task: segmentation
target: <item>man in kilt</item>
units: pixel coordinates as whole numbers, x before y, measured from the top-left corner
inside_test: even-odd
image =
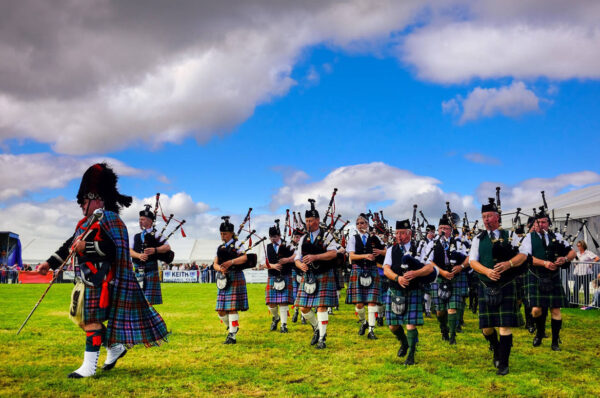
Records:
[[[299,308],[294,305],[297,295],[299,286],[302,275],[295,266],[292,267],[292,278],[293,296],[292,305],[294,309],[294,313],[292,317],[292,322],[295,323],[297,322],[299,315]],[[305,233],[299,229],[294,229],[292,235],[292,239],[291,246],[295,253],[296,249],[297,250],[299,242],[301,238]],[[305,322],[304,317],[302,319],[304,324]],[[295,255],[294,258],[295,261]]]
[[[328,322],[328,315],[327,308],[338,306],[337,288],[335,274],[335,261],[337,254],[336,245],[332,236],[320,227],[320,216],[314,205],[314,200],[310,200],[312,209],[305,211],[305,221],[307,228],[306,234],[301,238],[295,259],[296,267],[302,271],[303,275],[296,300],[295,305],[299,307],[303,317],[313,328],[313,336],[311,340],[311,345],[316,345],[317,350],[326,348],[326,333]],[[312,310],[313,306],[317,308],[317,317]]]
[[[279,226],[276,225],[269,228],[269,235],[271,242],[267,246],[266,252],[267,256],[268,279],[265,291],[266,303],[272,316],[271,331],[277,330],[277,326],[280,320],[281,324],[280,333],[288,333],[287,324],[289,305],[294,303],[294,296],[292,274],[292,269],[294,265],[295,254],[293,249],[289,247],[282,241]]]
[[[378,236],[369,234],[369,228],[368,217],[362,212],[356,220],[357,233],[350,236],[347,247],[349,254],[352,269],[348,286],[346,303],[351,304],[355,304],[355,310],[359,317],[361,323],[358,334],[363,336],[368,327],[369,331],[367,338],[373,340],[377,338],[374,332],[378,307],[381,302],[381,296],[380,292],[381,284],[379,272],[373,251],[373,240],[379,240]],[[365,318],[366,309],[364,304],[367,304],[368,312],[368,322]]]
[[[426,225],[426,234],[425,239],[419,242],[419,246],[418,253],[419,258],[422,262],[425,260],[424,258],[427,253],[427,247],[429,243],[433,241],[434,237],[435,237],[436,229],[434,225]],[[437,284],[427,284],[423,286],[424,290],[424,301],[425,315],[427,318],[431,318],[432,298],[431,292],[433,287],[437,288]]]
[[[527,300],[532,309],[532,315],[536,328],[536,334],[533,340],[533,347],[540,346],[545,334],[545,322],[546,318],[543,314],[543,308],[550,308],[551,316],[552,342],[551,347],[552,351],[560,351],[560,330],[562,326],[562,317],[560,308],[566,306],[567,302],[560,276],[560,267],[574,259],[576,254],[567,241],[566,242],[560,234],[549,231],[550,224],[548,215],[542,210],[535,216],[535,231],[530,232],[523,241],[520,249],[522,253],[532,256],[532,260],[527,277]]]
[[[439,273],[436,284],[432,286],[432,300],[437,313],[437,318],[439,323],[442,340],[447,341],[452,345],[456,344],[456,333],[459,317],[459,312],[464,306],[464,297],[468,296],[468,285],[467,276],[465,271],[468,267],[467,256],[464,252],[465,248],[460,241],[452,237],[452,228],[448,219],[445,215],[439,221],[438,229],[439,239],[429,243],[426,252],[433,254],[433,262]]]
[[[505,375],[509,373],[509,359],[513,339],[511,327],[518,327],[517,283],[514,276],[519,273],[517,268],[525,262],[527,256],[518,252],[513,247],[519,243],[513,240],[510,244],[508,231],[499,229],[499,222],[500,218],[496,204],[490,198],[490,203],[482,206],[482,219],[485,230],[473,238],[469,259],[470,264],[479,278],[480,282],[478,287],[479,325],[494,354],[493,363],[497,370],[496,375]],[[495,327],[499,328],[500,338],[496,331]]]
[[[424,324],[422,307],[423,303],[423,293],[422,284],[432,281],[426,278],[436,275],[433,265],[429,263],[424,265],[416,257],[416,244],[411,240],[412,234],[411,225],[408,219],[396,222],[396,244],[387,250],[384,262],[384,274],[390,281],[388,290],[389,298],[386,308],[386,318],[391,331],[402,344],[397,354],[400,358],[407,355],[404,365],[414,365],[414,358],[418,336],[417,326]],[[407,331],[405,335],[402,325],[406,325]]]
[[[217,250],[217,254],[214,260],[214,268],[217,272],[217,286],[218,290],[216,310],[222,323],[226,325],[228,333],[224,344],[237,344],[236,336],[239,329],[239,316],[238,311],[247,311],[249,307],[248,302],[246,283],[243,271],[248,259],[243,245],[234,237],[234,225],[229,222],[229,216],[223,216],[223,222],[220,226],[220,233],[221,239],[224,243],[219,246]]]
[[[70,318],[85,331],[86,337],[84,359],[81,367],[68,375],[69,378],[83,378],[93,376],[96,372],[101,345],[106,345],[108,353],[103,369],[108,371],[114,367],[118,359],[123,357],[129,348],[137,344],[148,346],[158,345],[168,337],[168,331],[162,318],[147,301],[136,280],[129,254],[129,242],[127,228],[118,214],[121,207],[127,207],[131,204],[132,198],[119,193],[116,186],[118,178],[111,168],[103,162],[90,167],[83,176],[77,196],[77,201],[83,211],[84,218],[79,221],[74,234],[45,262],[39,265],[37,269],[39,273],[46,274],[49,270],[58,268],[70,254],[74,252],[75,287],[72,294],[70,314]],[[90,217],[97,210],[103,210],[103,216],[96,221]],[[83,233],[88,227],[91,232],[83,239]]]
[[[151,205],[145,205],[145,209],[139,212],[139,224],[142,231],[134,236],[132,248],[130,250],[131,255],[137,277],[149,303],[153,305],[162,304],[162,296],[160,282],[160,277],[158,267],[158,254],[167,252],[171,250],[170,246],[163,237],[156,237],[153,225],[155,218],[154,214],[150,209]]]

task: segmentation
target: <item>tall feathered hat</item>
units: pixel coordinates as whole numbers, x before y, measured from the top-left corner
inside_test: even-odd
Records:
[[[229,222],[230,216],[223,216],[221,217],[223,221],[220,226],[220,232],[234,232],[234,225]]]
[[[315,207],[315,202],[317,202],[313,199],[308,199],[309,202],[311,207],[310,210],[306,210],[305,214],[305,218],[310,218],[308,217],[316,218],[320,218],[319,214]]]
[[[154,221],[155,217],[154,213],[151,210],[151,205],[147,204],[143,205],[145,206],[144,210],[140,211],[139,214],[140,217],[144,216],[145,217],[149,218]]]
[[[118,177],[110,167],[105,163],[97,163],[87,169],[82,178],[77,197],[77,204],[82,205],[85,199],[101,199],[104,203],[104,207],[106,210],[118,213],[122,207],[129,207],[132,202],[132,197],[120,194],[117,188]]]
[[[481,209],[481,213],[488,212],[498,212],[498,208],[495,202],[495,199],[493,198],[488,198],[488,204],[482,205]]]

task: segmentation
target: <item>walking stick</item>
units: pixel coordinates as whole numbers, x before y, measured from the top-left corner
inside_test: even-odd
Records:
[[[53,278],[49,284],[47,288],[33,308],[19,329],[16,334],[18,335],[24,327],[46,295],[50,289],[57,279],[58,275],[62,269],[68,262],[75,253],[75,251],[71,251],[67,257],[60,266],[55,273]],[[85,240],[91,231],[90,232],[91,227],[94,223],[102,218],[104,214],[102,209],[96,209],[90,218],[89,223],[81,238],[77,241]]]

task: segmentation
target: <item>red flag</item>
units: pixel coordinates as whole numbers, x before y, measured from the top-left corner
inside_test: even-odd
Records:
[[[182,237],[184,237],[185,239],[186,235],[184,231],[182,227],[181,229]]]

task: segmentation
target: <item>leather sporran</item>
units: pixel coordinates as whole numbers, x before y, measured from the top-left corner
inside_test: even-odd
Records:
[[[216,274],[216,284],[218,289],[221,290],[227,289],[228,285],[229,285],[229,281],[228,277],[224,274],[220,272]]]
[[[299,273],[297,273],[296,276],[296,282],[299,284],[303,283],[302,282],[302,275]]]
[[[370,272],[366,271],[361,271],[359,275],[359,282],[360,286],[365,287],[367,288],[372,286],[373,282],[373,279]]]
[[[284,290],[286,287],[286,282],[284,278],[280,276],[278,276],[274,278],[273,286],[274,290],[279,291],[279,292]]]
[[[444,281],[439,284],[438,289],[438,298],[444,302],[448,302],[452,295],[452,286],[449,281]]]
[[[307,273],[304,277],[304,284],[303,289],[305,293],[310,295],[315,293],[317,289],[317,280],[314,274],[310,273]]]
[[[392,295],[390,296],[391,300],[391,310],[394,314],[398,315],[402,315],[406,312],[407,308],[406,297],[403,295]]]
[[[484,287],[484,292],[487,303],[490,306],[496,307],[500,305],[502,301],[503,297],[501,288],[497,287]]]
[[[69,314],[69,318],[78,326],[83,325],[83,313],[85,290],[85,285],[82,281],[78,280],[75,285],[72,291],[71,298]]]

